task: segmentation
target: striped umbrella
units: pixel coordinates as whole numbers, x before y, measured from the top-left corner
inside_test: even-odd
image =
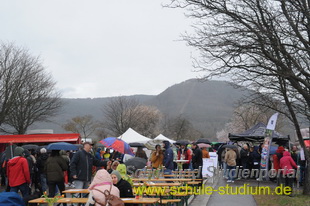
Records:
[[[99,142],[105,146],[105,147],[114,149],[115,150],[123,154],[128,154],[134,156],[133,152],[132,151],[130,146],[126,142],[121,139],[119,139],[115,137],[109,137],[99,141]]]

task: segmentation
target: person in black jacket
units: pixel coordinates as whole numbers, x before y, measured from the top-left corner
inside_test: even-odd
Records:
[[[192,159],[193,169],[199,169],[199,166],[202,166],[202,152],[200,148],[198,147],[196,143],[194,143],[192,144],[193,154]]]
[[[197,143],[193,143],[192,146],[193,151],[192,160],[191,160],[193,165],[193,169],[199,169],[200,165],[202,170],[202,167],[203,164],[202,159],[202,152],[200,148],[198,147]],[[198,179],[202,179],[202,171],[199,171],[198,174]],[[202,182],[204,181],[201,181],[198,186],[202,186]]]
[[[114,170],[111,174],[112,179],[113,183],[113,185],[117,187],[119,190],[120,194],[120,198],[130,198],[134,197],[131,184],[127,181],[123,179],[122,178],[119,172],[120,171]],[[135,204],[124,204],[127,206],[132,206]]]
[[[260,168],[261,155],[261,151],[260,146],[255,146],[253,151],[254,152],[250,153],[251,162],[252,160],[253,164],[252,169],[254,169],[259,170]]]
[[[74,183],[76,189],[87,189],[89,185],[91,180],[92,170],[92,166],[101,167],[105,167],[106,169],[107,163],[106,161],[101,161],[95,158],[90,152],[92,148],[92,146],[89,142],[85,142],[83,145],[83,149],[75,153],[70,163],[70,173],[73,179]]]
[[[37,162],[38,174],[40,179],[41,191],[42,193],[46,191],[47,191],[47,180],[46,173],[44,171],[44,167],[47,160],[49,156],[48,157],[47,150],[45,148],[41,148],[40,151],[39,158],[38,156]]]
[[[249,157],[250,153],[248,147],[248,145],[246,144],[244,144],[243,147],[240,152],[241,164],[243,168],[243,170],[245,169],[249,169],[248,166]]]

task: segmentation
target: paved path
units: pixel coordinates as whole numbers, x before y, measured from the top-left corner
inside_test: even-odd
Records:
[[[220,206],[224,205],[235,206],[255,206],[257,205],[252,195],[221,195],[216,192],[214,192],[209,199],[207,206]],[[224,187],[228,184],[233,187],[242,186],[244,183],[244,181],[235,181],[235,183],[227,183],[225,178],[220,177],[217,184],[214,188],[214,189],[218,189],[220,186],[224,186]],[[205,204],[200,204],[203,205]]]

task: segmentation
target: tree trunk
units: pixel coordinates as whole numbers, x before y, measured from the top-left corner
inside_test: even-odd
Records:
[[[303,194],[306,195],[310,195],[310,152],[309,149],[306,153],[305,151],[305,155],[307,162],[307,167],[305,169],[305,175],[304,179]]]

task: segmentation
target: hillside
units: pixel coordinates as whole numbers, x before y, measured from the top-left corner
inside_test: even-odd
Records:
[[[234,105],[246,92],[239,89],[234,89],[229,83],[222,81],[209,81],[203,82],[195,80],[189,80],[170,87],[160,94],[147,102],[148,104],[156,106],[161,111],[172,116],[176,116],[181,114],[186,117],[192,122],[196,129],[200,130],[206,137],[210,138],[214,137],[217,131],[222,129],[225,124],[229,121],[233,113]]]
[[[231,117],[234,107],[234,105],[246,92],[234,88],[226,82],[222,81],[210,81],[202,82],[192,79],[170,87],[158,95],[154,96],[150,95],[134,95],[129,97],[138,99],[143,104],[155,106],[163,113],[167,114],[172,117],[177,116],[181,114],[190,120],[196,129],[200,130],[205,136],[211,138],[215,136],[216,131],[220,130]],[[61,127],[62,124],[73,117],[80,115],[91,115],[98,120],[103,120],[102,106],[109,101],[112,97],[108,98],[64,99],[65,104],[61,112],[48,123],[42,123],[31,126],[31,129],[54,129],[55,133],[65,132]]]

